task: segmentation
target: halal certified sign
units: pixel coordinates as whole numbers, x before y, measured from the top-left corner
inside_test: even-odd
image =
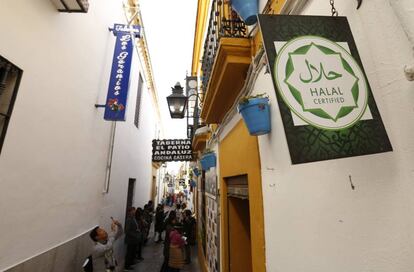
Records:
[[[337,130],[349,127],[355,124],[363,115],[367,106],[368,92],[368,86],[361,68],[351,55],[341,46],[337,43],[321,37],[313,36],[302,36],[286,43],[278,52],[274,72],[278,89],[284,101],[293,112],[307,123],[316,127],[329,130]]]

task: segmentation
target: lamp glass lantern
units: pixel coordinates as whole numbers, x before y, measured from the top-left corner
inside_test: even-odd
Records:
[[[187,103],[188,97],[183,94],[183,86],[182,88],[180,84],[178,81],[172,89],[172,94],[167,97],[167,101],[170,113],[171,118],[176,119],[181,119],[185,117],[185,111]]]

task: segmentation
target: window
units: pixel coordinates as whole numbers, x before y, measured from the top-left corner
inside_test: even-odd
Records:
[[[135,114],[134,123],[137,128],[139,127],[139,121],[140,107],[142,92],[143,80],[141,74],[139,74],[138,88],[137,90],[136,107]]]
[[[23,71],[1,56],[0,57],[0,153],[1,151],[6,134],[8,125],[10,120],[13,108]]]

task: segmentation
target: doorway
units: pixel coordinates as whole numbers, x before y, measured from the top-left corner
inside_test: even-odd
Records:
[[[251,258],[243,258],[241,261],[245,266],[238,271],[248,272],[252,271],[257,272],[266,272],[266,267],[264,229],[263,206],[260,157],[258,146],[257,137],[251,137],[242,120],[241,119],[220,143],[219,147],[220,177],[220,204],[222,212],[221,217],[222,257],[222,272],[237,271],[235,258],[240,258],[237,253],[244,253]],[[236,252],[234,244],[240,243],[244,252]],[[234,228],[239,228],[244,231],[242,239]],[[238,240],[229,237],[235,233]]]
[[[234,272],[243,271],[248,272],[252,271],[251,235],[250,226],[250,218],[247,175],[225,178],[227,184],[228,232],[228,243],[229,265],[229,272]]]
[[[128,184],[127,199],[126,208],[125,219],[125,221],[128,215],[128,209],[133,206],[134,195],[136,179],[134,178],[129,178]]]

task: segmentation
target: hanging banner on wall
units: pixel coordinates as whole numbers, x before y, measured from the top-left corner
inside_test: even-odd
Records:
[[[156,140],[154,139],[152,143],[152,161],[155,162],[181,161],[193,161],[192,141],[189,139],[178,139]]]
[[[105,108],[104,119],[110,121],[125,121],[125,115],[129,84],[129,80],[133,48],[133,44],[132,42],[134,37],[139,37],[140,30],[140,26],[131,26],[119,24],[115,24],[112,30],[116,38],[116,42],[114,52],[107,97]]]
[[[389,140],[367,79],[346,17],[266,15],[259,15],[259,22],[262,33],[266,51],[291,157],[292,163],[295,164],[392,151],[392,147]]]

